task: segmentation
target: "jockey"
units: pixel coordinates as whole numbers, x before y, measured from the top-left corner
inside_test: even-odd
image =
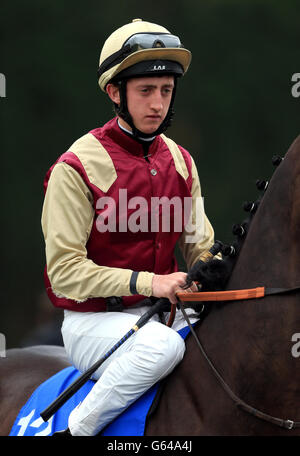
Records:
[[[66,352],[73,365],[81,372],[85,371],[106,353],[131,328],[152,302],[149,297],[164,297],[176,304],[176,293],[184,287],[187,274],[179,271],[174,253],[175,245],[179,245],[188,268],[197,262],[201,254],[214,244],[214,231],[204,212],[198,175],[193,159],[187,151],[163,134],[170,124],[178,79],[186,73],[191,60],[191,53],[181,45],[180,39],[161,26],[136,19],[111,34],[102,48],[98,72],[98,84],[113,103],[117,116],[103,126],[92,130],[77,140],[54,164],[47,173],[44,184],[45,194],[42,217],[42,226],[46,248],[45,280],[47,292],[53,304],[64,309],[62,332]],[[184,356],[185,343],[177,332],[186,323],[178,311],[171,329],[156,315],[112,354],[94,374],[95,385],[82,403],[71,412],[66,433],[76,436],[93,436],[99,432],[155,383],[169,374]],[[198,291],[194,283],[190,290]]]

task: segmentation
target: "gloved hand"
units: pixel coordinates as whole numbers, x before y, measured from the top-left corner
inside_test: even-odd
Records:
[[[187,275],[187,283],[188,285],[195,281],[201,283],[201,291],[220,291],[224,289],[229,278],[231,273],[231,267],[228,262],[224,260],[213,259],[207,262],[199,261],[190,269]]]

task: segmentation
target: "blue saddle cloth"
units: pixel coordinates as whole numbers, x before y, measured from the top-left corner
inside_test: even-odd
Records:
[[[81,373],[72,366],[64,369],[48,379],[38,387],[20,411],[10,432],[9,436],[51,436],[54,432],[68,428],[68,418],[71,412],[86,396],[90,391],[94,385],[94,381],[89,380],[45,423],[39,414],[62,393]],[[156,384],[147,391],[135,402],[126,410],[121,414],[100,433],[104,436],[143,436],[144,432],[147,415],[160,385]],[[190,331],[188,326],[178,332],[184,340]]]

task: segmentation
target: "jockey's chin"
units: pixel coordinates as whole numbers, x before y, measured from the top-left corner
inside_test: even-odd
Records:
[[[161,115],[146,115],[141,119],[134,119],[133,118],[135,127],[141,132],[148,135],[154,134],[160,126],[164,119]],[[128,130],[132,132],[132,128],[124,120],[119,117],[119,120],[120,124]]]
[[[148,115],[141,121],[139,126],[136,127],[143,133],[146,134],[151,134],[155,132],[160,126],[163,120],[161,116],[149,115]]]

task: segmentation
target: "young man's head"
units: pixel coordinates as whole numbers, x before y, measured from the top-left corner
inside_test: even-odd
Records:
[[[191,54],[188,50],[183,48],[178,37],[171,34],[163,27],[137,19],[115,31],[105,42],[100,57],[100,65],[98,71],[98,82],[101,89],[107,93],[113,102],[121,124],[132,131],[135,136],[148,137],[161,133],[169,126],[173,112],[173,106],[176,90],[177,78],[183,75],[187,70],[191,60]]]
[[[127,80],[126,89],[127,109],[137,130],[147,135],[151,135],[158,130],[168,114],[175,86],[173,74],[162,76],[138,77]],[[120,88],[118,84],[109,83],[105,88],[112,102],[119,107],[121,102]],[[132,126],[119,116],[121,125],[127,129],[132,130]]]

